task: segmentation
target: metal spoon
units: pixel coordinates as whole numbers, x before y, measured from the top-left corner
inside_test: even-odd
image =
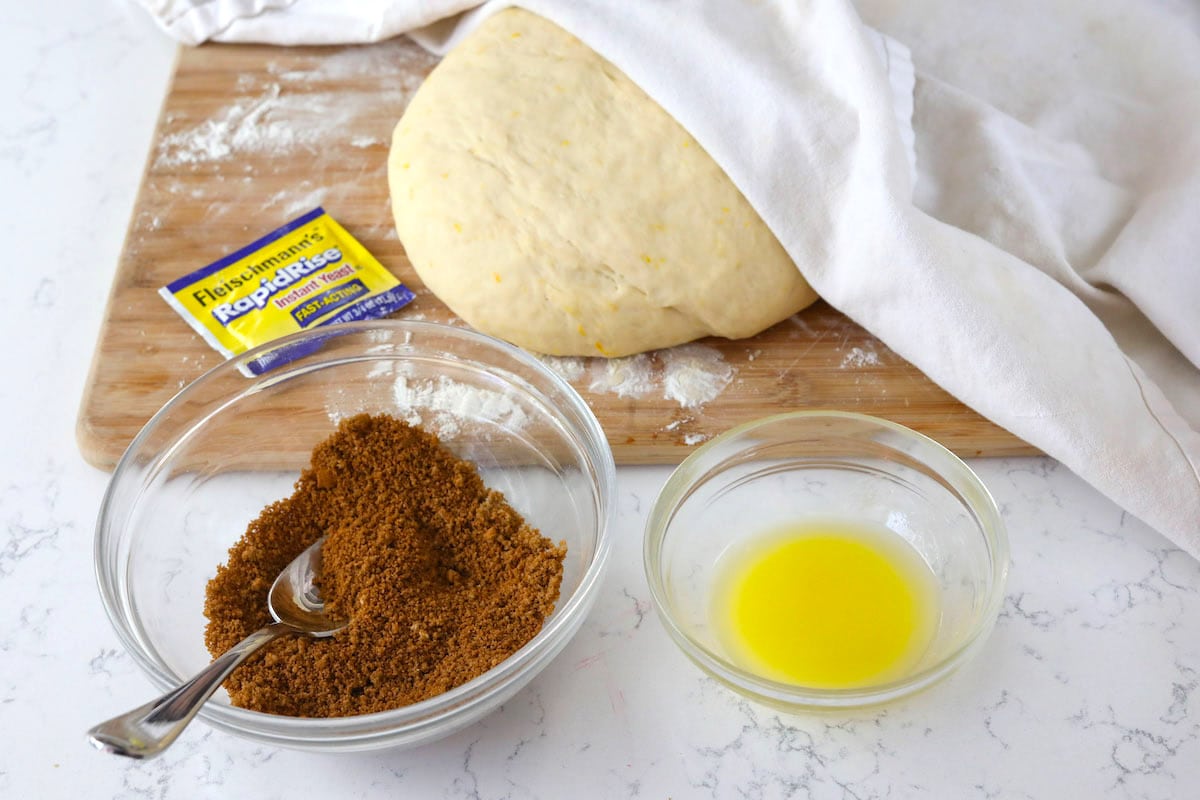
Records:
[[[268,608],[275,622],[251,634],[215,660],[197,675],[176,689],[149,703],[98,725],[88,731],[90,742],[101,750],[138,759],[152,758],[162,752],[173,742],[232,671],[254,653],[280,636],[300,634],[321,638],[329,637],[345,627],[346,622],[328,617],[314,580],[320,569],[322,537],[293,560],[276,578],[268,594]]]

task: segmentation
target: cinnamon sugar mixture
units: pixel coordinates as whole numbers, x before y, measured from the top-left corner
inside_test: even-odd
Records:
[[[560,590],[565,543],[554,544],[525,523],[499,493],[486,488],[473,465],[443,450],[436,437],[392,417],[360,415],[342,422],[335,434],[314,449],[310,467],[302,472],[292,495],[263,509],[207,586],[205,642],[214,657],[271,620],[265,600],[275,576],[306,547],[324,534],[320,589],[330,611],[350,622],[345,629],[327,640],[296,636],[280,639],[235,671],[224,684],[236,705],[268,713],[312,717],[346,716],[392,709],[438,695],[491,669],[535,636],[553,609]]]

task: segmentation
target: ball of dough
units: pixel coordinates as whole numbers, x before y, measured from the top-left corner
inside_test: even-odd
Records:
[[[712,334],[729,338],[748,337],[800,310],[817,298],[781,245],[730,180],[694,139],[672,118],[615,67],[561,28],[532,13],[514,9],[494,14],[444,58],[423,84],[395,129],[387,170],[398,235],[422,281],[459,316],[481,331],[544,354],[620,356],[681,343]]]

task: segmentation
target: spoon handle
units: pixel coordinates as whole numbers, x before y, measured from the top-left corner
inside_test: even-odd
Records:
[[[88,731],[89,740],[101,750],[138,759],[155,757],[171,744],[195,716],[203,704],[217,689],[229,674],[251,655],[281,635],[299,632],[289,624],[276,622],[254,632],[217,658],[207,667],[179,687],[144,705],[97,725]]]

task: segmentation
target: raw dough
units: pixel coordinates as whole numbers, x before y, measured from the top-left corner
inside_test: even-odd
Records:
[[[682,127],[609,62],[557,26],[531,13],[513,8],[492,16],[448,54],[419,90],[396,128],[389,158],[390,191],[398,234],[423,283],[474,328],[546,354],[620,356],[689,341],[710,334],[731,338],[751,336],[817,299],[779,243],[725,174]]]

